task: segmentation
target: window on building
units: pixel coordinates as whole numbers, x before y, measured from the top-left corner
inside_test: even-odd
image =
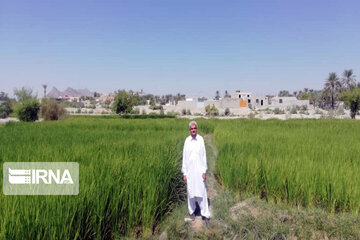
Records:
[[[256,99],[256,103],[259,103],[259,99]]]
[[[250,95],[247,95],[247,97],[250,97]]]
[[[279,103],[283,103],[283,99],[279,99]]]
[[[248,103],[251,103],[251,99],[248,99]]]

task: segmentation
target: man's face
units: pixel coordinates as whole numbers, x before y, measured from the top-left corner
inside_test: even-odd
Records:
[[[195,138],[197,134],[197,128],[195,124],[192,124],[190,127],[190,133],[193,138]]]

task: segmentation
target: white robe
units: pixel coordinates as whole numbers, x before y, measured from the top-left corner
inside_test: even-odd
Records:
[[[205,146],[204,142],[203,137],[197,134],[196,139],[193,139],[191,135],[186,138],[184,145],[183,151],[182,172],[187,179],[187,190],[189,198],[200,197],[206,200],[207,196],[205,182],[203,181],[202,174],[205,174],[207,170],[207,163]]]

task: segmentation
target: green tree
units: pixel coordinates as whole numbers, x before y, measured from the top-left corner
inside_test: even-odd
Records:
[[[117,94],[115,97],[113,105],[113,111],[117,114],[119,114],[130,113],[132,109],[137,103],[136,97],[134,95],[133,91],[126,92],[125,90],[118,90]]]
[[[353,88],[353,89],[346,91],[345,91],[340,94],[340,98],[349,108],[350,106],[350,115],[352,119],[354,119],[359,109],[360,103],[360,88]]]
[[[35,97],[30,99],[27,99],[15,105],[15,111],[20,121],[22,121],[29,122],[38,120],[38,115],[40,108],[40,104]]]
[[[299,98],[301,99],[299,100],[308,100],[309,98],[309,93],[305,92],[303,92]]]
[[[206,115],[210,115],[211,106],[210,105],[206,105],[205,108]]]
[[[285,90],[281,90],[281,92],[280,90],[278,96],[281,97],[291,97],[292,96],[289,91]]]
[[[219,115],[219,111],[218,110],[215,106],[216,105],[209,106],[211,105],[207,105],[205,108],[206,115],[211,116],[217,116]]]
[[[0,101],[0,118],[7,118],[8,116],[12,111],[10,107],[10,105],[8,101]]]
[[[40,104],[36,98],[36,95],[33,95],[33,93],[32,89],[31,89],[23,87],[20,89],[16,89],[14,90],[14,94],[17,100],[17,103],[14,108],[17,115],[20,121],[25,121],[27,122],[34,121],[38,120],[38,114],[40,110]]]
[[[219,114],[219,110],[214,106],[216,105],[212,105],[211,110],[211,115],[214,116],[218,116]]]
[[[313,104],[315,108],[316,105],[319,106],[321,105],[322,97],[323,94],[321,90],[316,90],[310,89],[309,96],[310,105],[311,104]]]
[[[349,90],[355,87],[356,85],[356,77],[353,73],[353,70],[351,69],[347,70],[344,70],[343,74],[342,83],[345,89]]]
[[[0,101],[5,101],[9,100],[8,95],[4,92],[0,92]]]
[[[14,91],[14,94],[18,102],[23,102],[30,99],[36,98],[36,95],[33,95],[33,90],[25,87],[20,88],[22,89],[17,89],[17,87]]]
[[[0,118],[4,118],[8,117],[8,116],[12,111],[10,104],[10,100],[5,92],[0,92]]]
[[[331,105],[332,109],[334,109],[337,96],[341,90],[342,86],[336,73],[335,72],[331,72],[326,80],[324,87],[324,91],[330,96],[331,100]]]

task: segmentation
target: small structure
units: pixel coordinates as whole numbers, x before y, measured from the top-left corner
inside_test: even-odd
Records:
[[[276,97],[271,98],[271,105],[273,108],[277,108],[284,109],[295,106],[303,107],[302,106],[310,107],[310,103],[309,100],[299,100],[295,97],[280,97],[276,96]]]
[[[242,92],[239,90],[235,91],[237,92],[231,94],[231,98],[234,99],[247,99],[252,97],[252,94],[248,92]]]

